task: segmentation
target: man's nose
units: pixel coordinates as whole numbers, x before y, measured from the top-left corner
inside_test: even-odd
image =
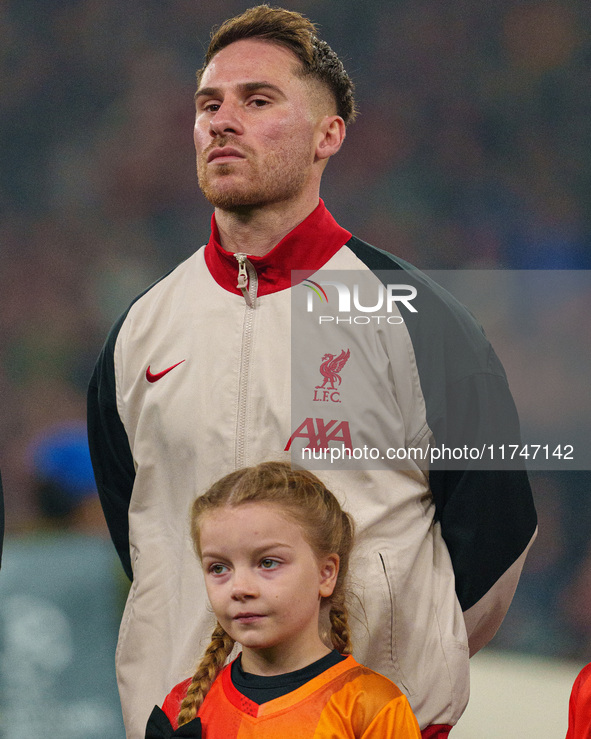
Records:
[[[214,137],[230,134],[240,135],[243,131],[243,126],[240,111],[240,106],[235,102],[228,100],[224,100],[218,109],[210,119],[210,135]]]

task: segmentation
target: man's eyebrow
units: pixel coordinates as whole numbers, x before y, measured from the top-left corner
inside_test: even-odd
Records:
[[[283,96],[284,96],[283,90],[278,86],[266,81],[255,81],[251,82],[239,83],[238,88],[243,92],[251,92],[267,90],[271,90]],[[212,87],[205,87],[197,90],[195,94],[195,100],[201,97],[218,97],[222,94],[220,88]]]
[[[284,96],[283,90],[279,87],[269,82],[264,81],[256,82],[242,83],[240,86],[244,91],[249,92],[253,92],[259,90],[268,89],[276,92]]]
[[[216,89],[211,87],[209,88],[201,88],[196,91],[194,97],[196,100],[198,97],[207,96],[212,96],[216,93]]]

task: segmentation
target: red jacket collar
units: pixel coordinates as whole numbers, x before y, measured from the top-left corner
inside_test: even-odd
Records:
[[[351,233],[340,227],[320,200],[319,205],[309,216],[282,239],[269,253],[262,257],[249,256],[249,260],[256,269],[258,277],[258,296],[265,295],[291,287],[291,270],[301,270],[311,274],[324,265],[351,237]],[[212,276],[221,287],[236,294],[242,294],[237,287],[238,264],[234,254],[223,249],[219,241],[219,232],[213,214],[211,223],[212,229],[210,239],[205,248],[205,261]]]

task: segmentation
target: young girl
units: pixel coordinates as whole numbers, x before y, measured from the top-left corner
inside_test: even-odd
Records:
[[[194,676],[176,686],[165,700],[162,709],[155,707],[148,724],[146,739],[159,739],[177,736],[212,739],[285,739],[332,738],[395,739],[420,738],[419,727],[406,698],[390,680],[358,664],[352,657],[344,586],[353,539],[353,526],[350,517],[342,511],[334,495],[312,474],[283,463],[269,462],[228,474],[194,502],[191,521],[192,537],[202,565],[209,599],[217,621],[210,644]],[[321,637],[320,625],[327,610],[332,650]],[[230,665],[223,667],[236,641],[243,651]]]

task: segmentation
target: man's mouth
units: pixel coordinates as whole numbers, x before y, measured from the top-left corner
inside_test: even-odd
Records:
[[[207,163],[210,163],[214,161],[217,163],[223,163],[235,161],[245,158],[245,155],[239,150],[233,147],[216,147],[210,151],[207,157]]]

